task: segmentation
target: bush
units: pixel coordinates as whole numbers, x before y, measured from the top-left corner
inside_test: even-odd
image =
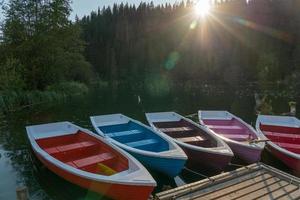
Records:
[[[25,86],[25,84],[23,80],[22,79],[21,75],[23,71],[23,66],[18,60],[13,58],[8,58],[5,63],[1,65],[0,66],[1,73],[0,74],[0,91],[3,90],[16,90],[23,89]]]

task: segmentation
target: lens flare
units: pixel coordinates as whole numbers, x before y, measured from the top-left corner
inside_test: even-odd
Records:
[[[195,6],[195,10],[196,14],[202,17],[203,17],[207,16],[210,12],[212,7],[211,4],[210,0],[199,0],[199,1]]]

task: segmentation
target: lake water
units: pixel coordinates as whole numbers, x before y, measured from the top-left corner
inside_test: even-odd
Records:
[[[146,123],[144,112],[167,111],[175,111],[184,115],[195,113],[200,109],[211,109],[228,110],[242,118],[250,124],[255,124],[256,117],[255,110],[255,101],[252,92],[245,89],[237,91],[230,89],[206,90],[202,88],[191,92],[181,88],[172,91],[169,87],[162,90],[155,88],[133,90],[129,88],[123,88],[113,92],[108,90],[93,89],[86,96],[73,98],[59,104],[39,105],[4,116],[0,116],[0,199],[7,200],[16,199],[16,193],[15,191],[18,186],[27,186],[29,191],[30,199],[51,199],[55,200],[80,199],[103,199],[97,194],[93,193],[71,184],[57,176],[42,166],[32,154],[31,150],[26,137],[25,126],[28,125],[61,121],[70,121],[80,126],[93,130],[89,120],[89,116],[94,115],[114,113],[122,113],[136,119]],[[272,99],[272,105],[274,113],[284,113],[289,111],[288,102],[291,100],[296,100],[300,104],[300,99],[292,99],[285,97],[276,97],[276,93]],[[151,172],[154,177],[159,183],[156,192],[175,186],[174,181],[160,175]],[[264,151],[262,161],[266,163],[288,172],[288,169],[279,161],[267,152]],[[184,181],[190,182],[202,179],[200,175],[194,174],[185,170],[181,176]],[[201,172],[203,175],[207,172]]]

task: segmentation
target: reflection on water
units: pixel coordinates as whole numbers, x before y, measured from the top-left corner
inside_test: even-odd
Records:
[[[221,90],[217,92],[204,92],[200,89],[187,92],[183,88],[176,91],[168,91],[164,95],[151,92],[152,96],[140,91],[136,92],[127,88],[123,88],[116,92],[106,91],[102,91],[95,89],[87,96],[69,100],[58,105],[43,105],[18,112],[6,117],[0,117],[0,199],[16,199],[15,190],[17,186],[27,185],[31,199],[52,199],[57,200],[64,199],[104,199],[99,195],[76,186],[65,181],[48,170],[43,167],[32,154],[25,133],[25,126],[28,125],[61,121],[70,121],[86,128],[93,129],[88,118],[92,115],[114,113],[122,113],[145,123],[144,112],[167,111],[175,111],[185,115],[197,112],[200,109],[215,109],[228,110],[239,116],[254,126],[256,117],[255,112],[255,100],[252,93],[246,92],[242,94],[231,90]],[[289,111],[288,102],[296,99],[280,98],[272,98],[272,105],[274,113],[284,113]],[[151,172],[154,177],[159,183],[156,192],[166,188],[175,186],[174,181],[153,172]],[[284,170],[287,168],[270,154],[264,152],[263,157],[263,161]],[[183,171],[182,176],[186,182],[196,181],[203,177]],[[207,172],[200,172],[204,174]],[[297,101],[299,105],[299,99]]]
[[[17,180],[16,173],[12,167],[11,164],[11,162],[8,156],[7,155],[8,152],[1,150],[0,151],[0,178],[1,176],[0,183],[0,188],[16,188],[17,184],[16,182]],[[4,190],[0,189],[0,199],[16,199],[15,194],[8,190]]]

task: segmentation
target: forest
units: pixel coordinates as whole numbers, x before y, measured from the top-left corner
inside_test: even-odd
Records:
[[[103,8],[76,22],[81,25],[83,32],[83,38],[87,45],[85,53],[85,57],[92,65],[101,79],[112,81],[116,80],[121,81],[138,82],[142,84],[154,76],[158,76],[182,83],[193,79],[199,83],[215,83],[228,84],[232,86],[254,82],[259,82],[263,84],[289,81],[299,76],[300,64],[300,48],[299,44],[300,32],[300,2],[296,0],[253,0],[249,1],[243,0],[229,0],[215,3],[212,13],[204,19],[200,18],[193,13],[195,3],[188,1],[173,5],[168,4],[159,6],[143,3],[137,7],[127,4],[115,5],[111,8]]]
[[[154,3],[140,3],[139,5],[117,4],[111,7],[96,8],[91,14],[82,18],[77,17],[74,22],[70,20],[71,6],[71,0],[11,0],[6,4],[2,4],[5,16],[1,23],[0,54],[0,105],[26,104],[43,99],[43,94],[54,99],[63,91],[71,94],[76,93],[86,92],[91,84],[98,82],[105,83],[108,87],[113,88],[123,85],[145,87],[149,84],[158,84],[167,82],[174,86],[187,84],[191,82],[196,85],[211,84],[227,85],[233,88],[243,85],[254,84],[259,90],[264,90],[273,85],[282,85],[287,90],[300,90],[300,2],[296,0],[234,0],[212,1],[213,7],[209,15],[202,17],[194,13],[195,1],[184,1],[174,4],[154,5]]]

